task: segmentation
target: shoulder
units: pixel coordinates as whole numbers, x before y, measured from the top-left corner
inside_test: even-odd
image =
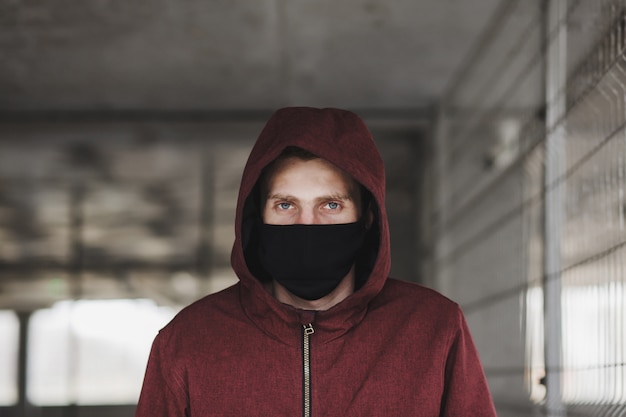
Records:
[[[463,319],[463,315],[458,304],[435,290],[416,283],[389,278],[380,293],[372,302],[372,307],[383,307],[387,310],[391,310],[406,317],[417,316],[440,322],[445,321],[454,327],[458,326]]]
[[[192,337],[199,334],[205,334],[231,320],[236,320],[241,317],[241,305],[239,295],[239,284],[236,284],[219,292],[208,295],[196,301],[182,309],[160,332],[161,335],[181,337],[180,336]]]
[[[368,307],[367,325],[373,326],[371,331],[381,332],[392,337],[399,337],[402,344],[408,342],[421,352],[429,352],[441,363],[445,362],[445,358],[452,347],[456,338],[465,331],[464,317],[458,304],[436,291],[419,284],[389,278],[380,292],[371,302]]]
[[[435,290],[413,282],[405,281],[393,278],[388,278],[380,294],[384,298],[393,298],[414,303],[433,305],[442,308],[458,309],[458,304]]]

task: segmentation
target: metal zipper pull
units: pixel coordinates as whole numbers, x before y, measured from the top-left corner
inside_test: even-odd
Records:
[[[311,417],[311,380],[310,357],[310,337],[315,331],[311,323],[303,325],[303,413],[304,417]]]
[[[308,323],[310,324],[303,325],[305,335],[310,335],[314,333],[315,331],[312,325],[312,323]]]

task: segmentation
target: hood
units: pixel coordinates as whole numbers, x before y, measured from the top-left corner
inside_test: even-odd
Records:
[[[382,289],[390,268],[389,232],[385,204],[385,174],[381,156],[366,125],[357,115],[349,111],[329,108],[290,107],[277,110],[268,121],[252,149],[243,173],[238,198],[235,223],[235,240],[231,256],[231,264],[245,290],[273,309],[281,309],[278,302],[264,289],[259,272],[255,269],[254,260],[246,259],[247,249],[255,245],[256,227],[260,221],[256,184],[263,170],[287,147],[299,147],[329,161],[349,174],[371,194],[371,204],[375,219],[368,238],[370,252],[366,261],[367,265],[360,287],[353,295],[329,310],[339,311],[364,306]]]

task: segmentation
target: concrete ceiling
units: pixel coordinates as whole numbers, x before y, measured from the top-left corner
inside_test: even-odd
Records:
[[[388,206],[395,239],[395,268],[414,264],[412,222],[415,218],[415,188],[416,140],[425,120],[420,110],[429,109],[452,83],[498,7],[499,0],[210,0],[54,0],[0,0],[0,308],[34,308],[67,298],[148,296],[162,303],[183,304],[234,281],[228,260],[233,238],[233,215],[240,175],[252,143],[270,110],[287,105],[337,106],[358,110],[371,126],[388,167]],[[33,111],[45,116],[31,124]],[[96,116],[96,122],[84,119],[84,112]]]
[[[129,109],[204,110],[272,109],[287,105],[305,105],[384,109],[421,108],[435,102],[455,75],[497,8],[499,0],[212,0],[134,0],[0,0],[0,110],[124,110]]]

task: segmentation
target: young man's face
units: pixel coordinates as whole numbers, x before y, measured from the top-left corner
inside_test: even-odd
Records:
[[[324,159],[318,158],[305,161],[296,157],[289,157],[276,163],[267,181],[265,199],[263,210],[263,221],[267,224],[285,225],[294,224],[338,224],[351,223],[358,220],[360,211],[360,201],[358,185],[350,176]]]

